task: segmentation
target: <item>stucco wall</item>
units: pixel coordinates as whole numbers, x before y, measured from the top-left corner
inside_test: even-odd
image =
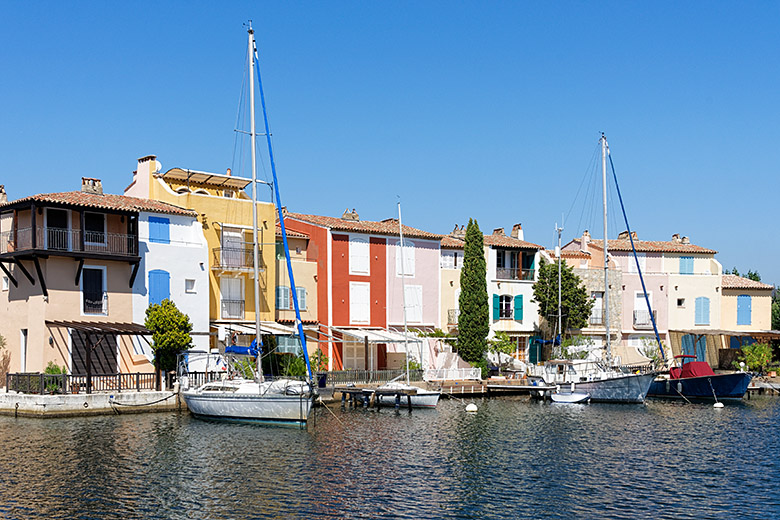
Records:
[[[408,325],[421,326],[440,327],[439,314],[439,299],[440,295],[439,282],[439,262],[440,250],[438,241],[404,238],[405,242],[413,244],[414,264],[414,275],[406,274],[403,280],[397,271],[397,264],[400,251],[398,238],[387,238],[387,315],[388,324],[395,326],[403,325],[403,286],[422,286],[422,321],[415,323],[409,322]]]
[[[771,290],[723,289],[721,313],[721,327],[726,330],[748,330],[752,331],[761,330],[771,330]],[[751,298],[751,323],[748,325],[737,325],[738,295],[749,295]]]

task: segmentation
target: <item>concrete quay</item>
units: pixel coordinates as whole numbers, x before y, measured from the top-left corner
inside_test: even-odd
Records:
[[[132,413],[162,412],[180,410],[186,410],[185,404],[174,391],[143,391],[141,392],[106,392],[87,394],[61,394],[45,395],[8,392],[0,392],[0,415],[20,417],[30,417],[47,418]]]

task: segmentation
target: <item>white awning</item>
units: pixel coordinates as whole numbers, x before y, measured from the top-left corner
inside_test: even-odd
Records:
[[[416,336],[410,333],[405,337],[403,333],[383,329],[363,328],[334,328],[333,330],[342,334],[350,336],[361,342],[368,338],[368,343],[403,343],[407,340],[410,342],[418,342],[421,340]]]
[[[218,330],[218,339],[224,341],[228,333],[236,332],[240,334],[247,334],[251,335],[255,334],[255,324],[241,323],[219,323],[215,324]],[[292,328],[275,322],[261,321],[261,334],[278,335],[293,335],[298,333]]]

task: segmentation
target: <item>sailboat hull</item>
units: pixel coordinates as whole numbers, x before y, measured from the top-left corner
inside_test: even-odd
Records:
[[[672,379],[665,378],[654,381],[650,388],[649,397],[667,399],[683,399],[712,400],[716,398],[720,400],[741,400],[745,394],[752,378],[751,374],[742,372],[727,374],[719,374],[707,376]]]
[[[575,382],[573,391],[590,393],[592,402],[638,403],[643,403],[648,394],[651,385],[655,377],[655,373],[650,373],[646,374],[631,374],[621,377],[582,382]]]

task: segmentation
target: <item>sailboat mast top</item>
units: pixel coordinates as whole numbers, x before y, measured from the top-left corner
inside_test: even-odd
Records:
[[[256,330],[255,335],[256,348],[260,348],[261,343],[260,334],[261,329],[260,316],[259,265],[259,249],[257,202],[257,179],[256,156],[256,133],[254,108],[255,104],[254,79],[256,74],[254,57],[255,47],[254,32],[250,24],[248,31],[248,57],[250,61],[251,72],[250,79],[250,130],[251,152],[252,186],[252,203],[253,235],[254,309]],[[263,381],[261,357],[258,354],[257,362],[258,368],[257,372],[259,380]]]
[[[609,292],[608,269],[608,239],[607,216],[607,193],[606,170],[606,163],[607,143],[605,135],[602,133],[601,139],[602,157],[602,184],[603,206],[603,241],[604,286],[605,324],[606,348],[606,355],[608,363],[612,363],[610,334],[609,311]]]
[[[410,383],[409,366],[407,326],[406,305],[405,282],[405,272],[404,243],[401,213],[401,204],[399,199],[398,205],[399,227],[399,233],[400,241],[399,243],[402,286],[402,299],[403,313],[404,335],[405,358],[406,364],[406,381],[408,385]]]

